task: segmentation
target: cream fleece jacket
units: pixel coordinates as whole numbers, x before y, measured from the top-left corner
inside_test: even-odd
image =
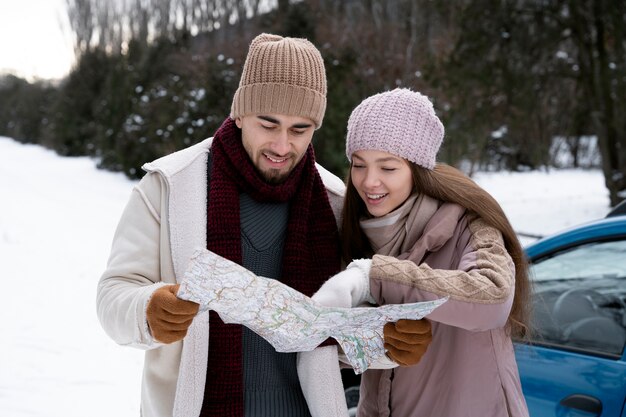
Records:
[[[212,138],[143,166],[147,173],[133,190],[116,230],[108,263],[97,287],[97,314],[104,330],[117,344],[145,349],[141,402],[142,417],[198,417],[201,408],[204,391],[208,351],[209,327],[208,312],[198,314],[190,327],[187,335],[182,341],[167,345],[155,341],[150,334],[145,313],[148,302],[153,292],[161,286],[178,282],[182,277],[189,258],[196,247],[205,245],[206,239],[206,163]],[[336,347],[326,347],[301,355],[298,361],[298,370],[304,394],[314,417],[331,417],[348,415],[340,377]],[[344,183],[338,178],[317,164],[318,170],[327,189],[330,202],[338,224],[344,193]]]

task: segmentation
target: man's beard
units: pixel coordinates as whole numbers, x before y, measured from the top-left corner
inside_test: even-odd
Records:
[[[259,172],[260,175],[264,178],[267,183],[274,185],[283,183],[289,176],[293,170],[294,167],[292,167],[286,172],[282,172],[278,170],[271,169],[267,171]]]
[[[260,170],[255,164],[255,168],[267,183],[274,185],[280,184],[286,181],[296,167],[300,162],[304,156],[304,153],[298,157],[295,153],[291,153],[286,156],[295,162],[285,171],[277,169],[270,168],[265,170]],[[263,151],[258,158],[265,158]]]

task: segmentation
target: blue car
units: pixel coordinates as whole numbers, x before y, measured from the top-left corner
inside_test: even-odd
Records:
[[[534,332],[530,343],[516,342],[515,349],[523,389],[531,417],[578,416],[626,417],[626,202],[622,202],[604,219],[581,225],[540,240],[528,246],[526,252],[531,262],[531,277],[533,281],[533,322]]]

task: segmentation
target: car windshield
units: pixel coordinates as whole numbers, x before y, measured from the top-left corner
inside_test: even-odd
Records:
[[[576,247],[566,251],[560,252],[555,256],[543,259],[533,265],[532,271],[534,282],[545,281],[581,279],[590,280],[596,279],[600,280],[626,277],[626,240],[619,240],[606,242],[592,243]]]
[[[534,284],[533,307],[533,325],[537,342],[567,349],[582,350],[592,353],[617,357],[621,355],[626,341],[626,239],[589,243],[559,252],[538,260],[531,267],[531,275]]]

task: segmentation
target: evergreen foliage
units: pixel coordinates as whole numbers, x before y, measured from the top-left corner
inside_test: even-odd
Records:
[[[0,134],[9,136],[23,143],[39,143],[45,132],[49,127],[49,113],[51,104],[55,99],[57,92],[56,88],[44,82],[30,83],[18,77],[8,75],[0,79]]]
[[[328,107],[322,127],[315,133],[314,144],[318,161],[343,178],[347,167],[344,148],[347,121],[352,109],[366,96],[399,86],[415,89],[430,96],[447,130],[439,158],[471,173],[478,169],[534,169],[556,166],[554,148],[568,149],[574,165],[580,165],[590,136],[597,137],[607,185],[614,203],[626,196],[626,96],[626,3],[607,0],[485,1],[434,2],[426,0],[279,1],[275,10],[262,14],[260,1],[218,3],[169,0],[163,8],[160,0],[120,3],[131,9],[109,10],[113,3],[90,0],[71,0],[70,20],[75,20],[77,65],[58,86],[41,81],[33,83],[11,76],[0,77],[0,133],[25,142],[41,143],[63,155],[89,155],[98,158],[101,168],[124,172],[132,178],[142,177],[141,164],[210,137],[228,114],[250,39],[262,31],[307,38],[318,46],[326,63],[328,82]],[[111,25],[108,21],[114,17],[127,24]]]

